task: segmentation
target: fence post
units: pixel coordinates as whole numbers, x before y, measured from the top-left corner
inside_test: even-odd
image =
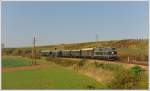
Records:
[[[128,55],[128,64],[130,61],[130,59]]]

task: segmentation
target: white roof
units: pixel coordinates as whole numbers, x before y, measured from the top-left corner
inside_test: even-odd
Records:
[[[69,50],[61,50],[64,51],[71,51]]]
[[[84,50],[93,50],[93,48],[83,48],[85,49],[81,49]]]
[[[70,50],[73,51],[80,51],[80,49],[76,49],[78,50]]]
[[[50,52],[50,50],[43,50],[40,52]]]

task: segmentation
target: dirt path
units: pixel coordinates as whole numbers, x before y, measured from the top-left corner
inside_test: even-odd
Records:
[[[41,68],[45,68],[48,67],[48,64],[44,63],[46,64],[40,64],[28,66],[24,66],[16,67],[4,67],[2,68],[2,72],[9,72],[23,70],[29,70]]]

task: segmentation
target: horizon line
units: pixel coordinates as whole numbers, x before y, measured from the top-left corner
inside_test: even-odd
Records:
[[[96,42],[97,41],[85,41],[87,42],[83,42],[69,43],[62,43],[52,44],[48,44],[42,45],[44,44],[40,45],[37,44],[36,47],[48,46],[52,46],[63,45],[75,44],[86,43],[92,42]],[[105,40],[98,40],[97,42],[103,42],[106,41],[104,42],[111,41],[115,41],[128,40],[140,40],[140,39],[144,40],[148,40],[150,38],[129,38],[125,39],[119,39]],[[7,48],[29,48],[33,46],[23,46],[21,47],[4,47],[4,49]],[[2,44],[4,44],[3,42]]]

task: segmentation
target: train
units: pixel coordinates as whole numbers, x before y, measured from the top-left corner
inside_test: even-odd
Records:
[[[55,50],[57,49],[53,50],[41,50],[40,52],[41,56],[48,57],[59,57],[74,58],[84,58],[99,59],[110,60],[114,60],[118,59],[117,52],[117,48],[107,47],[99,47],[95,48],[86,48],[74,50]]]

